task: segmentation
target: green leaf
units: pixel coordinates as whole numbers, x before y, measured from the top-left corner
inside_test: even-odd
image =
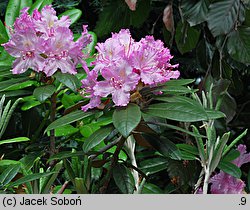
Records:
[[[84,182],[84,179],[82,178],[78,178],[78,177],[74,179],[75,187],[76,190],[78,194],[84,194],[88,193],[88,191]]]
[[[140,161],[140,170],[142,170],[145,174],[150,173],[148,174],[153,174],[161,171],[166,169],[167,168],[167,164],[168,160],[166,158],[160,157],[155,157],[157,158],[152,158]]]
[[[85,140],[83,146],[83,150],[85,153],[89,152],[89,151],[100,143],[112,132],[113,128],[114,127],[109,126],[107,127],[100,128],[100,129],[96,131]]]
[[[79,87],[80,89],[81,84],[80,80],[75,76],[71,74],[67,73],[62,73],[58,71],[55,75],[54,73],[55,78],[58,80],[73,91],[75,91],[76,92]]]
[[[30,100],[32,101],[28,101],[24,103],[21,107],[22,112],[23,111],[26,111],[41,104],[40,102],[35,100]]]
[[[221,138],[216,146],[215,150],[213,154],[210,166],[210,172],[213,172],[215,170],[219,163],[222,157],[222,154],[226,144],[230,136],[230,132],[228,132],[224,134]]]
[[[62,126],[55,129],[55,135],[56,137],[65,136],[71,135],[79,131],[79,129],[74,127],[71,125],[64,125],[66,126]]]
[[[185,19],[189,22],[190,26],[193,26],[201,23],[205,21],[207,16],[209,4],[209,1],[207,0],[198,0],[200,1],[194,0],[182,0],[181,7],[183,14]]]
[[[29,81],[24,81],[24,82],[13,85],[12,86],[5,89],[7,91],[11,91],[23,89],[34,85],[34,86],[38,86],[40,84],[36,81],[32,80],[27,80]]]
[[[239,179],[240,179],[241,175],[242,174],[240,169],[234,164],[230,162],[224,161],[220,161],[220,162],[218,166],[219,169],[226,173]]]
[[[193,93],[197,91],[198,90],[193,90],[186,87],[180,86],[174,86],[170,85],[170,87],[167,82],[166,85],[167,86],[160,87],[156,89],[163,92],[166,94],[177,94],[175,95],[184,94]]]
[[[5,27],[1,20],[0,21],[0,45],[7,42],[9,38]]]
[[[146,183],[143,188],[142,193],[143,194],[164,194],[162,189],[157,186],[157,185],[150,183]]]
[[[151,145],[159,152],[166,157],[170,157],[171,159],[180,160],[181,158],[181,154],[179,150],[174,143],[169,140],[168,139],[164,137],[161,138],[158,136],[146,133],[143,133],[142,135],[149,143]]]
[[[71,20],[71,25],[78,21],[79,20],[82,14],[82,11],[78,9],[74,9],[76,8],[72,9],[71,9],[64,12],[57,17],[61,18],[63,16],[69,16],[69,17]]]
[[[200,158],[203,163],[205,163],[206,160],[205,149],[203,141],[201,137],[195,137],[196,142],[199,153]],[[200,134],[198,129],[193,125],[191,125],[194,133],[197,135],[199,135]]]
[[[53,122],[46,128],[45,132],[46,132],[59,127],[70,124],[71,123],[81,120],[84,118],[88,117],[94,114],[94,112],[84,112],[80,110],[78,110],[73,112],[72,112],[58,119]]]
[[[13,143],[17,143],[26,141],[30,141],[30,139],[26,137],[16,137],[18,138],[14,138],[5,140],[0,140],[0,145],[5,144]]]
[[[27,175],[9,184],[8,187],[18,186],[19,185],[24,184],[28,182],[29,182],[45,177],[50,175],[54,173],[52,172],[46,172],[42,173],[36,173]]]
[[[215,37],[219,35],[223,35],[226,34],[232,30],[236,23],[238,18],[238,13],[239,9],[241,6],[240,0],[221,0],[211,4],[209,8],[209,12],[207,17],[208,27],[214,36]]]
[[[239,26],[238,29],[230,33],[229,36],[227,43],[227,48],[228,52],[232,58],[238,61],[246,64],[250,64],[250,39],[249,41],[250,33],[250,27]]]
[[[135,181],[132,175],[130,170],[123,165],[119,164],[113,168],[113,177],[116,184],[119,188],[123,194],[132,194],[134,192],[135,188]]]
[[[183,144],[185,143],[181,144],[176,144],[177,148],[180,150],[182,150],[194,155],[198,155],[199,153],[197,147],[193,146],[189,144]]]
[[[116,129],[126,138],[128,137],[133,130],[134,129],[135,129],[140,122],[141,120],[141,112],[139,107],[135,104],[128,104],[127,107],[123,108],[118,108],[114,111],[113,116],[113,123]]]
[[[224,156],[223,155],[222,161],[225,161],[230,162],[234,160],[240,156],[240,152],[237,150],[231,149],[233,150],[229,150],[231,151],[229,152]]]
[[[0,176],[0,185],[4,186],[8,184],[17,174],[19,171],[21,167],[21,164],[14,164],[16,165],[11,165],[6,169],[4,171]]]
[[[51,5],[53,1],[54,0],[36,0],[35,2],[30,8],[28,12],[31,13],[36,9],[38,9],[40,12],[42,8],[46,5]]]
[[[97,36],[94,32],[90,31],[88,32],[91,36],[92,40],[90,44],[88,44],[86,48],[87,48],[87,53],[91,56],[95,53],[95,47],[97,43]],[[91,57],[89,58],[92,59]]]
[[[200,34],[200,31],[188,26],[188,22],[187,24],[182,24],[182,23],[180,20],[179,23],[177,25],[175,37],[176,42],[178,50],[183,54],[190,51],[195,48],[198,42]]]
[[[79,156],[83,156],[87,153],[81,151],[77,152],[67,151],[63,151],[65,152],[61,152],[54,155],[48,159],[48,163],[49,162],[53,160],[59,160],[71,157]]]
[[[51,188],[57,177],[63,165],[63,161],[61,161],[57,163],[54,167],[52,171],[52,174],[46,177],[46,181],[45,179],[44,184],[41,188],[41,194],[47,194],[49,193]]]
[[[35,88],[35,89],[33,93],[33,94],[38,101],[42,103],[43,102],[50,97],[51,97],[56,90],[56,87],[53,85],[44,85],[46,86],[42,86]]]
[[[153,116],[162,117],[173,120],[185,122],[193,122],[207,120],[215,119],[224,117],[224,115],[222,112],[211,110],[206,110],[197,102],[191,99],[184,97],[181,99],[176,99],[180,101],[178,101],[169,103],[163,103],[153,104],[151,105],[144,111],[145,113]],[[169,98],[170,101],[173,98]],[[176,100],[175,97],[173,100]]]
[[[8,27],[12,27],[16,19],[19,15],[20,11],[20,5],[21,1],[19,0],[9,0],[6,10],[5,15],[5,23]],[[10,36],[10,33],[8,29],[7,28],[7,32]]]
[[[20,5],[20,9],[22,9],[26,7],[31,7],[33,2],[31,1],[33,0],[21,0]]]
[[[28,78],[20,77],[22,78],[16,78],[3,81],[0,82],[0,92],[10,89],[12,87],[14,87],[18,84],[22,84],[20,83],[24,82],[28,80]]]
[[[170,80],[165,83],[167,86],[181,86],[190,84],[194,82],[196,80],[194,79],[177,79],[179,80],[174,79],[172,80]]]

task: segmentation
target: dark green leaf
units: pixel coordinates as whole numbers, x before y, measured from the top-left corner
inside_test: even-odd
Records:
[[[32,0],[21,0],[20,5],[20,9],[22,9],[26,7],[31,7],[32,5]]]
[[[194,82],[196,80],[194,79],[177,79],[179,80],[172,79],[174,80],[170,80],[165,83],[167,86],[180,86],[187,85]]]
[[[232,58],[238,61],[246,64],[250,64],[250,39],[249,41],[250,33],[250,27],[245,27],[241,26],[236,30],[231,33],[230,34],[227,42],[227,46],[228,52]]]
[[[22,84],[20,83],[24,82],[28,80],[28,78],[20,77],[22,78],[16,78],[3,81],[0,82],[0,92],[4,91],[11,88],[12,87],[16,86],[18,84]]]
[[[135,181],[129,169],[124,166],[119,164],[120,165],[116,165],[113,169],[113,177],[117,186],[118,186],[122,193],[127,194],[132,194],[135,189]]]
[[[6,30],[4,25],[0,19],[0,45],[8,41],[9,38]]]
[[[226,173],[239,179],[240,179],[241,175],[242,174],[240,169],[234,164],[230,162],[224,161],[220,161],[219,166],[218,164],[218,168]]]
[[[80,89],[81,84],[80,80],[75,76],[71,74],[58,72],[54,75],[57,80],[58,80],[73,91],[75,91],[76,92],[79,87]]]
[[[58,119],[53,122],[46,128],[45,132],[46,132],[59,127],[70,124],[71,123],[78,121],[82,119],[90,116],[94,114],[93,112],[86,112],[86,113],[80,110],[79,110],[72,112]]]
[[[143,188],[142,193],[143,194],[163,194],[163,190],[156,185],[151,183],[146,183]]]
[[[157,158],[152,158],[141,161],[140,162],[140,167],[139,167],[145,174],[150,173],[148,174],[153,174],[161,171],[166,169],[167,168],[167,164],[168,160],[166,158],[160,157],[155,157]]]
[[[144,133],[142,135],[149,143],[150,144],[159,152],[166,157],[169,157],[173,159],[180,160],[181,158],[181,154],[179,150],[174,143],[169,140],[166,138],[161,138],[158,136],[150,134]]]
[[[112,131],[113,129],[113,127],[112,127],[108,126],[110,127],[106,127],[100,128],[100,129],[96,131],[85,140],[83,146],[83,151],[87,153],[88,152],[93,148],[103,141]]]
[[[9,184],[8,187],[18,186],[19,185],[24,184],[28,182],[29,182],[45,177],[50,175],[54,173],[52,172],[45,172],[43,173],[36,173],[28,175],[25,176]]]
[[[63,165],[63,161],[61,161],[56,164],[51,172],[53,173],[45,178],[47,179],[44,181],[44,185],[41,188],[41,192],[39,193],[43,194],[47,194],[49,193],[51,188],[57,177]]]
[[[198,0],[200,1],[194,0],[182,0],[181,7],[184,17],[190,24],[192,26],[196,25],[205,21],[207,16],[209,4],[209,1],[207,0]]]
[[[130,134],[136,127],[140,122],[141,120],[141,112],[139,107],[135,104],[128,104],[127,107],[123,108],[118,108],[114,111],[113,116],[113,123],[116,129],[126,138],[130,135]]]
[[[199,153],[197,147],[193,146],[189,144],[176,144],[177,148],[180,150],[182,150],[194,155],[198,155]]]
[[[240,152],[237,150],[232,149],[231,151],[230,149],[230,153],[229,151],[225,156],[224,155],[222,160],[225,161],[230,162],[234,160],[240,156]]]
[[[179,22],[177,25],[175,37],[176,42],[178,50],[183,54],[190,51],[195,48],[198,42],[200,34],[200,31],[188,26],[188,23],[183,25],[181,21],[179,21]]]
[[[45,85],[47,86],[42,86],[35,88],[34,92],[33,93],[33,94],[38,101],[42,103],[43,102],[47,99],[52,96],[52,95],[56,90],[55,86],[53,85]]]
[[[5,144],[13,143],[17,143],[26,141],[30,141],[30,139],[26,137],[18,137],[14,138],[5,140],[0,140],[0,145]]]
[[[166,83],[166,86],[161,87],[157,88],[157,90],[162,91],[166,94],[177,94],[175,95],[184,94],[193,93],[197,91],[198,90],[193,90],[186,87],[180,86],[175,86],[171,85],[171,86]]]
[[[225,116],[222,112],[211,110],[206,110],[197,102],[191,99],[184,97],[179,101],[168,103],[163,103],[153,104],[148,107],[145,111],[145,113],[151,115],[155,116],[162,117],[173,120],[185,122],[192,122],[220,118]]]
[[[4,186],[8,184],[17,174],[19,171],[21,167],[21,164],[14,164],[16,165],[11,165],[6,169],[4,171],[0,176],[0,185]]]
[[[226,34],[232,30],[236,23],[238,18],[238,12],[241,6],[240,0],[221,0],[215,2],[210,5],[209,10],[207,21],[208,22],[208,26],[214,36],[222,35]],[[237,44],[236,40],[235,41]]]
[[[65,151],[63,152],[61,152],[54,155],[48,160],[49,162],[53,160],[59,160],[71,157],[78,156],[83,156],[87,153],[83,152],[79,151],[80,152]]]
[[[68,10],[64,12],[57,17],[61,18],[63,16],[69,16],[69,17],[71,20],[71,24],[73,24],[79,20],[82,14],[82,11],[78,9],[71,9],[69,10]]]

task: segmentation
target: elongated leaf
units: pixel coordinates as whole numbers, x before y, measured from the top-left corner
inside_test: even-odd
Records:
[[[196,142],[199,153],[199,155],[201,159],[202,162],[205,163],[206,157],[205,153],[205,149],[203,141],[201,137],[195,137]],[[200,134],[198,129],[193,125],[192,124],[193,132],[196,134]]]
[[[74,184],[74,180],[76,176],[71,165],[70,161],[68,159],[64,159],[63,161],[64,165],[65,168],[69,177],[73,184]]]
[[[34,4],[30,7],[29,12],[30,13],[31,13],[35,10],[33,9],[38,9],[39,11],[46,5],[51,5],[53,1],[54,0],[36,0]]]
[[[21,167],[21,164],[16,164],[14,165],[10,165],[0,176],[0,184],[3,186],[7,185],[17,174],[19,171]]]
[[[28,78],[20,77],[22,78],[8,79],[10,80],[1,81],[0,84],[0,92],[3,91],[4,91],[11,88],[12,87],[16,86],[18,84],[22,84],[20,83],[24,82],[28,80]]]
[[[8,35],[4,25],[0,19],[0,45],[8,41],[9,37],[8,39]]]
[[[193,93],[197,91],[197,90],[188,89],[187,87],[179,86],[174,86],[166,84],[167,85],[161,88],[157,88],[157,90],[162,91],[166,94],[184,94]]]
[[[87,45],[87,52],[91,57],[95,52],[95,47],[97,43],[97,36],[94,32],[90,31],[88,33],[90,34],[92,39],[91,43]]]
[[[219,163],[222,157],[222,154],[225,146],[229,138],[230,134],[230,132],[226,133],[221,137],[221,138],[218,144],[215,149],[212,159],[210,167],[210,172],[213,172],[215,170]]]
[[[80,81],[76,76],[66,73],[57,72],[54,76],[55,76],[57,80],[58,80],[66,86],[70,88],[71,90],[76,92],[79,87],[80,89],[81,83]]]
[[[100,143],[112,132],[113,128],[114,127],[108,126],[110,127],[106,127],[100,128],[100,129],[96,131],[84,141],[83,147],[83,151],[87,153],[88,152],[93,148]]]
[[[169,140],[166,138],[161,138],[155,135],[144,133],[142,135],[156,150],[166,157],[170,157],[171,159],[180,160],[181,158],[181,154],[179,150],[174,143]]]
[[[82,14],[82,11],[78,9],[72,9],[68,10],[58,16],[60,18],[63,16],[69,16],[69,17],[71,20],[71,24],[73,24],[79,20]]]
[[[79,110],[72,112],[56,120],[47,127],[45,131],[46,132],[51,130],[62,126],[67,125],[74,122],[90,116],[94,114],[93,112],[86,112],[86,113],[80,110]]]
[[[197,102],[190,99],[189,100],[176,102],[172,103],[161,103],[150,105],[145,111],[145,113],[153,116],[162,117],[173,120],[185,122],[191,122],[207,120],[220,118],[225,116],[222,112],[210,110],[206,110]]]
[[[19,186],[17,185],[25,184],[25,183],[33,181],[44,177],[49,176],[54,173],[52,172],[46,172],[42,173],[36,173],[28,175],[25,176],[9,184],[8,187]]]
[[[191,26],[192,26],[196,25],[205,21],[207,16],[209,4],[209,1],[207,0],[198,0],[200,1],[194,0],[182,0],[181,8],[185,19],[187,19],[187,20]]]
[[[196,80],[194,79],[177,79],[179,80],[172,79],[174,80],[170,80],[165,83],[167,86],[182,86],[190,84],[194,82]]]
[[[226,161],[220,161],[219,166],[218,164],[218,168],[226,173],[239,179],[240,179],[241,175],[242,174],[240,169],[234,164],[230,162]]]
[[[250,42],[249,38],[250,34],[250,27],[246,27],[242,26],[241,27],[237,27],[239,28],[231,33],[230,34],[228,39],[227,46],[228,52],[232,58],[238,61],[243,63],[250,64]]]
[[[16,137],[18,138],[14,138],[5,140],[0,140],[0,145],[5,144],[13,143],[17,143],[27,141],[31,140],[30,139],[26,137]]]
[[[47,86],[42,86],[38,87],[34,90],[33,94],[38,101],[42,103],[43,102],[51,96],[52,96],[52,95],[55,91],[56,89],[54,85],[45,85]]]
[[[65,151],[63,152],[61,152],[56,154],[49,158],[48,162],[52,161],[53,160],[59,160],[71,157],[78,156],[83,156],[87,154],[84,152],[78,151],[80,152]]]
[[[117,186],[118,186],[122,193],[127,194],[132,194],[135,189],[135,181],[132,174],[131,174],[130,170],[123,165],[121,165],[119,164],[113,168],[113,177]]]
[[[5,17],[5,24],[9,27],[11,27],[14,23],[15,19],[19,16],[20,9],[20,5],[21,1],[19,0],[9,0],[6,10]],[[10,34],[8,29],[7,32],[9,34]]]
[[[124,108],[120,108],[115,110],[113,114],[113,123],[116,129],[126,138],[127,138],[130,134],[136,127],[140,122],[141,120],[141,113],[140,109],[137,105],[133,104],[128,104],[128,106]]]
[[[167,164],[168,160],[166,158],[160,157],[155,157],[157,158],[152,158],[144,160],[140,162],[140,168],[145,174],[150,173],[148,174],[153,174],[166,169],[167,168]]]
[[[207,17],[208,26],[212,33],[215,37],[219,35],[227,34],[235,25],[238,18],[238,14],[239,8],[241,5],[240,0],[221,0],[211,4],[209,8],[208,19]]]
[[[162,194],[164,193],[162,189],[156,185],[151,183],[146,183],[143,188],[142,193],[143,194]]]
[[[199,153],[197,147],[193,146],[189,144],[176,144],[177,148],[180,150],[182,150],[194,155],[198,155]]]
[[[47,194],[49,193],[51,188],[57,177],[63,165],[63,161],[61,161],[57,163],[54,167],[52,172],[53,172],[49,177],[48,175],[45,181],[44,184],[41,189],[41,194]]]
[[[78,194],[87,194],[88,192],[86,187],[84,183],[84,179],[82,178],[75,178],[74,183],[75,183],[75,187]]]

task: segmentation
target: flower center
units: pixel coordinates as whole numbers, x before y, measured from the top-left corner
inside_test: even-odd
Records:
[[[116,80],[113,76],[110,80],[110,84],[116,89],[121,89],[122,87],[122,81],[120,80]]]

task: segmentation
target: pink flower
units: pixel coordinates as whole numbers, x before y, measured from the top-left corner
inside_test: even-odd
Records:
[[[240,179],[238,179],[222,171],[219,171],[221,172],[215,175],[210,179],[210,183],[212,183],[211,188],[211,193],[216,194],[239,194],[243,193],[245,185],[244,181],[243,181]],[[243,164],[250,162],[250,153],[246,153],[246,146],[241,144],[239,145],[238,145],[237,149],[240,153],[240,156],[233,161],[233,163],[239,167]]]
[[[91,42],[91,37],[88,33],[87,26],[83,26],[82,36],[74,43],[73,34],[69,28],[71,22],[68,16],[62,16],[59,20],[56,14],[56,12],[51,5],[47,5],[42,9],[41,13],[36,9],[31,17],[27,12],[28,8],[23,9],[19,18],[17,18],[14,24],[14,30],[11,35],[11,38],[8,43],[3,44],[3,45],[8,53],[17,59],[13,62],[13,74],[19,74],[24,72],[29,68],[30,68],[37,72],[42,71],[48,76],[52,76],[58,69],[63,73],[77,74],[76,66],[80,63],[87,72],[88,68],[86,63],[83,59],[87,56],[83,53],[83,49]]]
[[[125,1],[129,7],[130,10],[135,11],[136,10],[136,6],[137,0],[125,0]]]
[[[112,33],[112,37],[108,39],[103,43],[98,43],[96,47],[98,53],[95,61],[91,64],[95,66],[92,71],[98,72],[105,79],[102,81],[96,81],[95,85],[91,87],[95,96],[102,97],[112,96],[113,101],[116,106],[125,106],[129,103],[131,94],[136,88],[139,82],[139,81],[145,85],[155,86],[161,83],[163,83],[173,78],[176,79],[179,77],[179,71],[173,71],[173,69],[178,67],[178,65],[171,65],[170,60],[172,57],[168,48],[165,48],[160,40],[155,40],[151,35],[144,38],[139,42],[135,42],[128,29],[123,29],[118,33]],[[92,105],[88,106],[92,108]]]
[[[90,98],[90,102],[86,105],[81,107],[83,111],[88,111],[86,110],[91,109],[99,106],[101,102],[100,96],[98,96],[94,95],[94,88],[97,82],[97,77],[98,75],[96,71],[91,71],[87,73],[87,78],[82,80],[82,86],[83,90],[82,93],[86,98]]]
[[[130,99],[130,91],[134,90],[139,80],[139,75],[133,73],[132,68],[127,62],[122,62],[119,66],[115,66],[105,69],[102,70],[102,74],[105,79],[105,81],[101,81],[97,83],[94,87],[94,94],[97,96],[106,97],[110,94],[112,94],[112,98],[116,106],[125,106],[129,103]]]
[[[30,68],[37,72],[42,71],[43,67],[43,64],[45,60],[41,55],[43,52],[43,47],[41,43],[43,43],[43,40],[35,35],[32,31],[28,31],[24,33],[14,34],[12,37],[10,41],[4,44],[3,45],[7,52],[12,56],[16,58],[16,59],[13,64],[13,68],[12,70],[13,74],[19,74],[24,72],[29,68]]]

